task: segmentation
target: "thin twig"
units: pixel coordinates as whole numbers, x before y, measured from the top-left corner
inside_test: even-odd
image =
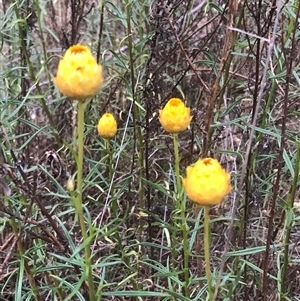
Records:
[[[209,89],[207,85],[204,82],[199,75],[197,71],[197,68],[193,63],[189,57],[184,49],[184,48],[176,32],[175,28],[170,19],[171,18],[168,18],[168,22],[178,43],[182,52],[185,56],[187,61],[188,62],[190,67],[194,72],[194,73],[201,84],[208,92],[209,90]]]
[[[244,184],[246,172],[247,164],[249,157],[251,153],[252,146],[252,142],[254,137],[255,129],[258,117],[258,113],[260,108],[264,91],[266,84],[268,71],[274,47],[274,44],[279,21],[279,18],[282,6],[282,1],[277,1],[277,5],[276,17],[273,29],[272,35],[269,42],[268,51],[264,69],[260,88],[259,93],[257,99],[257,105],[255,111],[253,120],[251,124],[251,129],[248,143],[246,151],[244,163],[242,167],[241,175],[237,191],[234,191],[234,201],[232,204],[230,214],[231,218],[230,223],[227,230],[224,251],[221,261],[220,268],[216,285],[214,300],[216,300],[217,294],[225,264],[233,231],[234,222],[238,204],[238,192],[242,191]]]

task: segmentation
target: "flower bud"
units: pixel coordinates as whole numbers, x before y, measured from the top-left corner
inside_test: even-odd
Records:
[[[109,113],[105,113],[100,119],[97,127],[99,135],[103,138],[107,139],[112,138],[116,135],[117,129],[117,123],[113,115]]]
[[[58,66],[57,75],[54,79],[54,81],[61,93],[72,99],[83,100],[95,94],[102,84],[103,80],[102,73],[102,67],[96,61],[89,48],[83,45],[77,44],[78,45],[71,46],[66,52],[64,56],[60,61]]]
[[[188,198],[199,205],[214,205],[219,204],[226,195],[230,192],[232,188],[230,184],[230,174],[225,171],[216,159],[209,158],[199,159],[194,165],[187,167],[186,174],[186,178],[183,179],[183,185],[187,194]]]
[[[159,120],[162,126],[165,130],[166,131],[170,133],[178,133],[183,131],[186,130],[189,125],[192,118],[190,114],[190,109],[185,106],[181,99],[177,98],[171,98],[167,103],[165,107],[161,110],[159,110]]]
[[[74,191],[75,187],[75,183],[73,178],[69,178],[66,185],[67,190],[70,192]]]

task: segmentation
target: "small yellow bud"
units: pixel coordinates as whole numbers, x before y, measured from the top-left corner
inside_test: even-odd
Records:
[[[141,217],[148,217],[149,215],[145,212],[141,211],[140,210],[138,214],[140,218]]]
[[[170,133],[178,133],[183,131],[186,130],[189,125],[192,118],[190,114],[190,109],[185,106],[181,99],[177,98],[171,98],[167,103],[165,107],[161,110],[159,110],[159,120],[162,126],[165,130],[166,131]]]
[[[75,184],[74,179],[70,178],[69,178],[66,185],[67,190],[70,192],[74,191],[75,188]]]
[[[105,113],[100,119],[97,127],[99,135],[103,138],[107,139],[112,138],[116,135],[117,129],[117,123],[113,115],[109,113]]]
[[[94,95],[101,86],[103,81],[102,72],[102,67],[96,61],[89,48],[83,45],[77,44],[78,45],[71,46],[66,52],[64,56],[60,61],[58,66],[57,75],[54,79],[54,81],[61,93],[72,99],[83,100],[90,96]]]
[[[204,159],[199,159],[194,165],[187,167],[186,174],[186,178],[183,179],[183,185],[187,194],[188,198],[199,205],[214,205],[219,204],[226,195],[230,192],[232,188],[230,184],[230,174],[225,171],[217,160],[210,158],[206,158]]]

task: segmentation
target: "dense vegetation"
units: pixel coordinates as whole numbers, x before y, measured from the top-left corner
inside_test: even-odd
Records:
[[[237,300],[300,300],[299,250],[300,201],[299,178],[300,152],[299,131],[300,127],[299,26],[300,2],[296,1],[231,0],[227,1],[173,0],[109,0],[1,0],[0,5],[0,282],[0,300]],[[87,45],[103,68],[104,82],[99,92],[84,103],[84,140],[82,206],[78,206],[77,200],[80,163],[77,116],[79,103],[61,94],[54,82],[59,61],[69,47],[78,43]],[[208,212],[190,201],[180,187],[188,166],[205,157],[216,158],[231,175],[232,190],[220,205],[210,207]],[[177,140],[163,129],[159,121],[159,112],[171,97],[182,98],[193,116],[189,128],[180,133]],[[118,121],[118,133],[109,142],[98,135],[97,126],[99,119],[106,111],[112,113]],[[204,216],[210,219],[210,259],[211,285],[207,278],[207,259],[204,255]],[[173,147],[173,141],[179,145],[179,157]]]

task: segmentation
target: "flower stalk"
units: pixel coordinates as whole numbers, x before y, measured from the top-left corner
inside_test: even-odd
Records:
[[[109,160],[108,164],[109,178],[109,182],[111,183],[112,187],[110,191],[111,191],[112,207],[115,219],[116,218],[118,217],[118,206],[117,199],[114,198],[113,193],[114,190],[112,180],[113,182],[113,150],[111,147],[111,138],[112,138],[116,135],[117,131],[117,123],[114,117],[111,113],[105,113],[99,120],[97,127],[98,132],[99,136],[105,139],[105,144],[106,152],[108,155]]]
[[[186,220],[185,213],[186,212],[185,203],[183,199],[182,188],[180,173],[180,166],[179,147],[178,134],[173,134],[175,161],[176,189],[176,209],[179,209],[181,216],[180,220],[181,222],[181,227],[183,243],[183,262],[184,284],[184,294],[187,298],[190,295],[189,290],[189,265],[188,267],[189,259],[189,251],[188,236]]]
[[[72,197],[74,201],[76,212],[78,216],[80,226],[84,244],[85,262],[85,266],[89,290],[90,301],[95,301],[96,297],[93,279],[92,269],[91,252],[90,246],[92,233],[88,235],[83,211],[82,194],[83,187],[82,182],[83,175],[84,137],[84,101],[89,97],[94,95],[103,83],[102,68],[97,62],[93,56],[91,51],[88,47],[78,44],[70,47],[60,61],[58,67],[57,74],[54,81],[61,93],[74,100],[78,100],[78,147],[77,170],[77,188],[76,195]],[[69,187],[72,196],[72,183],[69,181]]]
[[[179,214],[180,227],[181,233],[182,231],[183,247],[182,253],[183,259],[184,295],[189,298],[190,297],[189,286],[189,257],[188,228],[186,222],[185,211],[185,202],[183,198],[182,184],[180,174],[180,168],[179,145],[178,133],[187,129],[192,118],[190,114],[190,109],[186,107],[183,101],[178,98],[171,98],[162,110],[159,110],[159,120],[164,130],[174,135],[173,136],[175,163],[175,175],[176,179],[175,200],[175,205],[176,209],[174,215],[174,220],[177,220],[177,214]],[[176,245],[178,239],[176,230],[174,231],[173,240],[174,244],[172,248],[172,263],[173,269],[176,269],[176,258],[178,257]]]
[[[82,185],[83,169],[83,165],[84,133],[84,103],[80,101],[78,103],[78,150],[77,173],[77,194],[75,200],[75,207],[77,212],[83,238],[84,242],[89,241],[89,237],[86,229],[83,210],[82,197],[82,192],[83,188]],[[91,251],[90,246],[90,242],[85,243],[84,252],[85,250],[85,265],[87,277],[88,282],[89,290],[90,301],[95,301],[96,299],[93,277],[92,272]]]
[[[174,148],[175,162],[175,169],[176,181],[177,195],[179,196],[181,193],[181,187],[180,170],[180,164],[179,149],[178,145],[179,143],[178,138],[178,134],[174,134],[173,137]]]
[[[113,165],[113,150],[111,147],[111,143],[110,139],[105,139],[106,153],[107,151],[108,157],[108,165],[109,179],[109,183],[111,183],[111,197],[110,195],[112,202],[112,210],[115,218],[117,219],[119,214],[118,211],[118,203],[117,198],[114,197],[114,192],[113,173],[114,172]],[[119,239],[119,234],[118,237]]]
[[[213,291],[211,278],[210,261],[210,218],[209,213],[210,207],[208,206],[204,206],[204,245],[205,265],[206,275],[207,281],[209,297],[209,300],[213,300]]]
[[[187,167],[186,174],[186,178],[183,179],[183,183],[186,193],[190,200],[199,205],[204,207],[204,247],[206,270],[206,275],[208,288],[209,300],[214,300],[210,266],[210,219],[209,214],[210,206],[219,204],[223,199],[230,192],[232,188],[230,184],[230,174],[225,171],[217,160],[210,158],[205,158],[203,159],[199,159],[194,165]]]

